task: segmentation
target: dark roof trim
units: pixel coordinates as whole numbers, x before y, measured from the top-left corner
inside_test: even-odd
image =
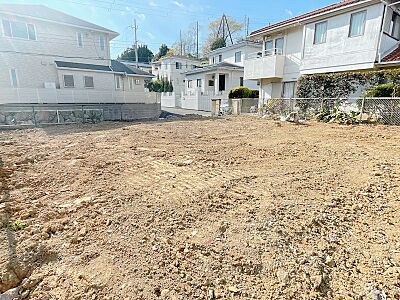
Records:
[[[80,63],[69,62],[61,61],[55,61],[56,64],[58,68],[67,68],[84,70],[101,71],[108,72],[112,72],[112,70],[109,66],[103,65],[88,64]]]
[[[202,67],[186,72],[184,73],[188,75],[201,73],[221,69],[241,70],[242,70],[245,68],[234,64],[224,62],[216,64],[210,65],[209,65]]]
[[[149,73],[134,67],[130,66],[128,66],[116,60],[111,60],[111,67],[112,71],[119,73],[124,73],[128,75],[146,76],[150,77],[154,77],[153,75]]]
[[[143,71],[139,69],[129,67],[115,60],[111,60],[111,66],[101,65],[90,64],[78,63],[62,61],[55,61],[57,68],[64,68],[82,70],[99,71],[103,72],[122,73],[127,75],[138,76],[154,77],[153,75],[147,72]]]

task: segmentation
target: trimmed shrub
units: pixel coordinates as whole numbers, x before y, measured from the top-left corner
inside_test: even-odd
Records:
[[[400,86],[399,84],[391,83],[386,83],[388,84],[383,84],[373,87],[369,90],[366,92],[365,96],[368,97],[400,97]]]
[[[252,90],[251,93],[250,98],[255,98],[253,99],[259,98],[259,90]]]
[[[259,98],[259,91],[257,90],[250,90],[249,88],[241,86],[240,86],[233,89],[229,92],[229,98],[232,99],[254,98]]]

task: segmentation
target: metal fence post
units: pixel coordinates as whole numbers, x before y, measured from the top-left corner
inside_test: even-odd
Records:
[[[37,123],[36,116],[35,108],[36,107],[32,106],[33,119],[35,127],[37,127]]]
[[[360,122],[364,121],[363,120],[363,116],[365,105],[365,97],[363,97],[362,100],[361,106],[360,111],[361,109],[360,116]]]
[[[84,107],[82,104],[81,108],[82,116],[82,123],[85,123],[85,116],[84,111]]]

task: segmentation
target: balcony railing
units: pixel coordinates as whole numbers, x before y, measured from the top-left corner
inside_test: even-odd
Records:
[[[246,58],[244,62],[244,80],[257,80],[265,78],[282,78],[283,76],[285,57],[281,48],[275,48],[274,49],[270,49],[260,52],[249,54]]]

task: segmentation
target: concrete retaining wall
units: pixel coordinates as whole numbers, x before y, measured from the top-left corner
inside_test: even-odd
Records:
[[[100,104],[86,105],[64,104],[53,105],[49,104],[39,104],[35,105],[27,104],[14,104],[0,105],[0,126],[38,126],[56,124],[91,123],[95,123],[103,121],[129,121],[149,119],[158,119],[161,113],[161,106],[159,102],[152,104]]]

